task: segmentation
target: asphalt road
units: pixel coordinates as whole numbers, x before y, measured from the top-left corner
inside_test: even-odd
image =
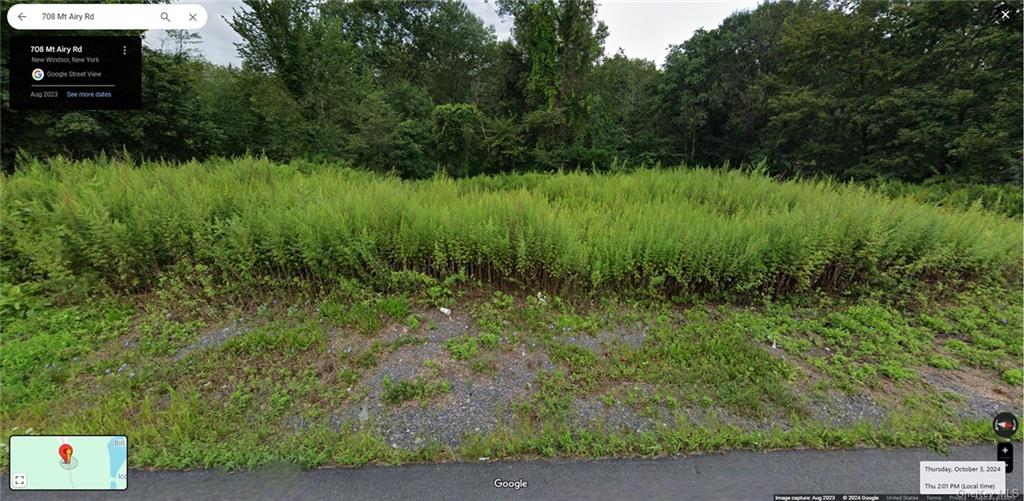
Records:
[[[508,499],[535,500],[628,499],[769,500],[774,493],[919,493],[919,460],[995,460],[995,445],[954,447],[947,457],[925,449],[858,449],[829,451],[795,450],[764,453],[747,451],[656,459],[624,459],[593,461],[540,461],[459,463],[324,469],[309,471],[283,467],[228,473],[212,470],[177,472],[130,471],[126,492],[11,492],[7,475],[3,475],[3,500],[73,499],[78,500],[185,500],[272,499],[298,500],[315,499],[350,500]],[[1021,444],[1016,442],[1014,473],[1007,475],[1007,489],[1023,489],[1020,464]],[[494,487],[495,479],[524,480],[527,486],[519,489]]]

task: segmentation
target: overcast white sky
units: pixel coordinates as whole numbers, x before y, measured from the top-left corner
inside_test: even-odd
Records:
[[[718,26],[723,19],[735,11],[752,9],[757,6],[759,0],[599,0],[598,17],[608,25],[609,36],[606,42],[606,54],[612,55],[621,48],[628,56],[650,59],[661,65],[670,45],[684,42],[699,28],[711,29]],[[224,19],[231,19],[233,10],[241,7],[241,2],[233,1],[185,0],[177,3],[199,3],[207,9],[209,22],[199,32],[203,39],[201,49],[207,59],[218,64],[240,64],[234,44],[239,39]],[[487,24],[493,26],[498,38],[508,38],[512,20],[497,16],[493,1],[466,0],[468,7]],[[162,31],[148,31],[146,40],[148,45],[158,48],[164,35]]]

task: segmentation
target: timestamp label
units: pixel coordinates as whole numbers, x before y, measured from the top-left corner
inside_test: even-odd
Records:
[[[1005,493],[1005,463],[998,461],[920,461],[920,494],[984,495]]]

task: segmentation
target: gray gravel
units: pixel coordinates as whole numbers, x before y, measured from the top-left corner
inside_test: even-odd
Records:
[[[475,373],[467,362],[452,359],[445,343],[453,337],[477,334],[476,324],[466,311],[457,308],[448,316],[435,309],[418,312],[423,322],[415,332],[396,322],[388,325],[374,337],[333,330],[329,332],[330,352],[360,353],[376,342],[388,343],[403,336],[415,336],[424,341],[418,344],[407,344],[381,356],[377,366],[364,372],[360,381],[346,390],[353,396],[329,418],[335,428],[372,429],[394,447],[413,451],[432,444],[457,449],[469,434],[490,432],[513,419],[510,404],[531,394],[537,373],[557,368],[539,346],[506,345],[517,337],[509,331],[497,351],[480,348],[480,357],[490,360],[496,369],[490,373]],[[787,429],[797,424],[786,414],[757,419],[721,408],[707,408],[685,403],[685,395],[676,395],[683,406],[673,408],[646,400],[660,389],[650,384],[631,383],[611,386],[593,394],[578,396],[571,403],[569,421],[574,427],[625,433],[636,433],[674,425],[678,419],[698,425],[715,422],[752,430]],[[868,394],[850,395],[836,390],[804,401],[812,419],[838,428],[865,421],[879,427],[887,419],[889,408]],[[986,418],[1002,410],[1021,411],[998,394],[978,391],[978,373],[922,370],[922,378],[937,390],[953,392],[963,397],[962,417]],[[588,349],[600,357],[616,344],[639,348],[649,333],[642,321],[603,329],[592,335],[565,330],[557,333],[560,340]],[[405,380],[415,378],[447,382],[452,391],[423,400],[391,405],[382,401],[383,382]],[[208,331],[174,357],[179,360],[196,351],[210,349],[251,329],[237,322]],[[296,414],[285,416],[285,427],[301,431],[310,424]],[[782,350],[769,350],[775,356]]]
[[[622,343],[633,348],[638,348],[647,337],[647,328],[641,321],[627,327],[619,326],[599,331],[594,335],[583,333],[564,333],[560,339],[570,344],[586,348],[597,355],[603,355],[609,347],[617,343]]]
[[[974,419],[988,419],[1000,412],[1007,411],[1012,412],[1018,416],[1022,415],[1020,395],[1015,398],[1004,394],[992,385],[990,379],[972,369],[964,369],[954,372],[938,369],[928,368],[920,371],[922,379],[938,391],[950,392],[960,397],[962,403],[957,409],[959,416]]]
[[[622,404],[607,405],[596,398],[575,398],[572,404],[573,418],[577,427],[604,430],[623,433],[638,433],[651,430],[660,426],[667,426],[668,420],[660,415],[664,413],[659,409],[657,418],[645,415],[633,408]]]
[[[638,392],[645,396],[652,395],[656,389],[652,384],[619,384],[599,394],[573,399],[571,421],[576,427],[607,430],[613,432],[638,433],[673,424],[673,414],[666,406],[652,405],[647,411],[642,411],[622,401],[628,392]],[[603,399],[606,395],[612,397],[610,405]]]
[[[195,341],[179,350],[173,357],[175,361],[180,361],[188,355],[194,352],[207,350],[218,346],[233,337],[245,334],[251,331],[251,327],[241,324],[237,319],[226,326],[210,329],[205,332]]]
[[[597,337],[604,342],[609,342],[620,341],[631,347],[636,348],[640,346],[647,337],[648,327],[641,322],[637,322],[632,325],[627,327],[620,326],[610,330],[605,330],[598,332]]]
[[[453,447],[461,443],[468,433],[492,431],[499,423],[499,416],[508,415],[508,403],[528,392],[537,373],[554,367],[543,352],[531,351],[517,344],[510,352],[497,352],[493,358],[497,368],[492,374],[480,374],[469,369],[466,363],[452,359],[446,345],[447,340],[456,336],[476,333],[471,319],[462,312],[454,312],[450,317],[437,312],[426,312],[422,328],[415,335],[424,339],[425,343],[405,345],[384,357],[376,367],[368,372],[352,391],[355,395],[365,392],[365,397],[332,417],[331,422],[338,428],[348,425],[356,428],[371,427],[382,434],[393,447],[414,450],[432,443]],[[383,382],[387,377],[395,381],[420,377],[451,383],[451,392],[422,402],[413,401],[395,405],[382,402]],[[428,359],[438,363],[439,369],[423,365]],[[432,330],[425,326],[434,320],[436,328]],[[481,348],[484,357],[490,355]]]
[[[388,442],[397,447],[411,449],[421,445],[422,441],[427,440],[454,447],[461,442],[467,433],[481,433],[493,430],[499,423],[498,415],[509,414],[508,403],[528,392],[539,367],[551,364],[541,354],[520,352],[520,356],[500,357],[495,375],[481,375],[463,368],[444,372],[441,377],[451,382],[452,390],[449,395],[431,400],[425,407],[413,401],[391,409],[378,407],[377,424]]]
[[[876,427],[882,424],[888,416],[888,410],[869,396],[864,394],[856,395],[850,395],[833,389],[828,395],[826,400],[818,399],[812,400],[808,407],[815,418],[834,427],[841,427],[861,422],[869,422]]]

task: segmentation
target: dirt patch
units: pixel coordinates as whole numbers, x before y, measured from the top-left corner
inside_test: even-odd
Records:
[[[807,405],[814,418],[832,427],[844,427],[860,422],[869,422],[876,427],[881,425],[888,416],[888,410],[884,405],[867,394],[860,394],[852,395],[836,390],[831,390],[825,398],[815,398]]]
[[[369,371],[350,392],[361,397],[332,416],[331,423],[340,428],[347,423],[357,428],[369,427],[379,432],[392,447],[414,450],[432,443],[454,448],[460,444],[468,433],[484,433],[496,429],[503,415],[509,415],[508,404],[516,398],[528,392],[537,373],[554,367],[544,353],[530,350],[518,345],[506,350],[497,349],[490,358],[495,364],[495,370],[488,373],[479,373],[470,369],[467,362],[452,359],[445,342],[455,336],[476,334],[472,321],[466,314],[454,313],[450,316],[437,312],[422,313],[424,324],[415,334],[423,343],[406,345],[383,357],[377,367]],[[422,402],[411,401],[396,405],[384,402],[382,398],[384,380],[407,380],[415,377],[451,383],[450,392]]]
[[[793,424],[784,416],[774,416],[758,418],[718,406],[705,407],[698,405],[669,405],[663,400],[636,400],[636,395],[648,396],[659,393],[658,386],[648,384],[624,383],[613,386],[599,394],[574,399],[572,403],[571,423],[576,427],[623,433],[637,433],[662,428],[671,428],[684,423],[695,427],[726,425],[745,430],[768,431],[775,428],[789,429]]]
[[[632,348],[639,348],[647,337],[648,327],[640,321],[630,326],[618,326],[612,329],[602,330],[593,335],[583,333],[563,335],[561,339],[568,343],[585,348],[597,355],[604,355],[609,347],[620,343]]]
[[[829,383],[830,379],[808,361],[808,357],[823,357],[831,354],[831,350],[815,348],[802,353],[797,356],[772,343],[763,343],[762,348],[770,355],[797,369],[800,375],[795,382],[787,385],[787,390],[802,401],[801,407],[807,410],[813,420],[832,427],[844,427],[862,422],[868,422],[877,427],[881,426],[889,416],[889,410],[886,404],[897,391],[892,382],[884,378],[879,380],[880,387],[872,390],[865,388],[863,393],[851,394],[837,389],[817,390],[821,385]],[[780,417],[775,420],[784,428],[791,426],[791,420],[786,417]]]
[[[603,354],[604,348],[601,342],[597,337],[586,334],[580,334],[576,335],[563,335],[560,339],[565,342],[572,345],[584,348],[597,355]]]
[[[638,433],[654,429],[659,426],[668,426],[668,420],[661,418],[642,414],[634,408],[621,404],[608,405],[598,399],[592,398],[575,398],[572,404],[573,422],[575,427],[581,428],[602,429],[625,433]]]
[[[448,316],[435,309],[420,312],[419,314],[424,325],[419,329],[430,341],[444,341],[452,337],[468,333],[472,330],[475,332],[473,328],[474,322],[467,313],[458,310],[454,311]],[[433,329],[429,328],[433,325]]]
[[[647,336],[648,332],[648,326],[641,322],[637,322],[631,326],[627,327],[620,326],[614,329],[599,331],[596,337],[604,343],[622,342],[627,345],[634,348],[640,347]]]
[[[414,402],[388,409],[378,401],[377,409],[380,413],[377,425],[387,441],[396,447],[415,448],[427,439],[452,448],[460,443],[467,433],[490,432],[502,421],[501,416],[510,414],[508,407],[509,402],[529,391],[538,369],[551,366],[543,354],[520,351],[520,356],[500,357],[497,361],[497,369],[494,375],[481,375],[461,366],[447,366],[440,377],[449,381],[452,386],[451,393],[424,406]]]
[[[671,425],[673,421],[673,413],[666,405],[644,403],[633,405],[623,402],[629,392],[633,392],[645,395],[653,395],[658,388],[649,384],[620,384],[612,387],[598,394],[575,398],[572,402],[570,420],[574,427],[606,430],[627,433],[637,433]]]
[[[244,325],[237,319],[225,326],[217,327],[206,330],[196,341],[180,349],[173,357],[174,361],[179,361],[194,352],[199,352],[214,348],[222,344],[229,339],[252,331],[252,326]]]
[[[557,368],[533,338],[517,336],[510,330],[496,349],[480,348],[470,361],[453,359],[446,343],[454,337],[478,335],[477,323],[465,309],[447,314],[431,309],[416,312],[423,322],[416,330],[400,324],[390,324],[373,336],[329,331],[329,351],[358,355],[378,343],[401,341],[381,350],[375,366],[364,370],[358,383],[342,390],[349,398],[332,406],[329,422],[338,429],[349,426],[378,433],[391,447],[411,450],[436,445],[454,450],[464,443],[468,434],[485,434],[515,423],[511,402],[528,400],[537,387],[537,374]],[[816,422],[837,429],[864,422],[876,427],[884,426],[902,398],[921,386],[898,384],[881,377],[877,387],[852,395],[820,384],[829,380],[800,354],[788,353],[780,347],[764,343],[764,350],[798,369],[801,376],[786,386],[798,403],[750,415],[715,405],[705,406],[657,385],[628,382],[615,383],[596,393],[571,398],[567,424],[574,427],[617,433],[635,433],[679,426],[712,427],[724,425],[752,431],[784,430]],[[937,389],[953,392],[964,397],[963,417],[991,416],[996,410],[1017,410],[1007,389],[995,376],[979,371],[942,371],[922,368],[922,378]],[[559,331],[559,340],[590,350],[601,359],[616,351],[614,347],[639,348],[648,339],[648,328],[640,321],[591,333]],[[395,382],[415,379],[449,384],[447,392],[396,404],[383,401],[386,379]],[[300,430],[307,425],[302,419],[290,419],[285,425]],[[481,369],[480,361],[486,361],[491,367]],[[400,342],[410,337],[417,338],[413,343]]]
[[[1012,394],[1013,388],[1002,382],[996,374],[973,368],[964,368],[956,370],[946,370],[927,367],[918,369],[921,377],[936,390],[953,393],[962,399],[962,405],[957,409],[960,416],[976,419],[987,419],[1002,411],[1009,411],[1020,415],[1021,405],[1019,387],[1016,396]]]

